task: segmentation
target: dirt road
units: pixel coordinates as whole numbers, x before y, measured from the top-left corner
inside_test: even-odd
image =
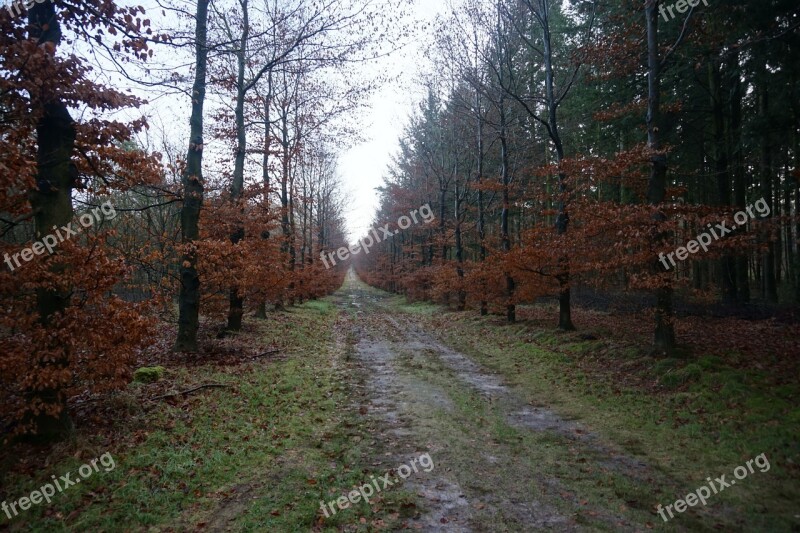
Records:
[[[351,272],[342,290],[336,295],[336,303],[343,312],[338,326],[350,343],[357,408],[364,414],[375,442],[377,462],[388,469],[426,452],[430,454],[436,467],[429,473],[421,471],[407,478],[403,487],[418,494],[421,508],[411,527],[425,531],[531,531],[545,529],[561,531],[593,530],[636,531],[647,527],[630,519],[630,500],[610,489],[606,505],[595,506],[580,493],[580,485],[587,472],[602,473],[636,486],[646,485],[653,475],[645,464],[623,454],[576,421],[566,420],[544,406],[529,405],[514,389],[463,354],[445,345],[412,314],[397,312],[395,298],[366,286]]]

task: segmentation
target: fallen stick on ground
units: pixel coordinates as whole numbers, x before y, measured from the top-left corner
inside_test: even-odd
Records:
[[[212,388],[232,388],[228,385],[216,384],[206,384],[185,391],[163,395],[155,397],[149,399],[149,401],[154,401],[182,395],[185,396],[189,394],[200,390]]]
[[[253,360],[275,354],[280,352],[282,350],[277,349],[265,352],[256,356],[252,357]]]

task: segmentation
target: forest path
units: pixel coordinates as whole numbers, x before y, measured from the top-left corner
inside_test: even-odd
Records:
[[[586,468],[603,470],[629,478],[631,483],[648,483],[648,467],[615,451],[578,423],[564,419],[545,407],[526,404],[509,386],[465,355],[446,346],[410,313],[399,311],[396,297],[363,284],[351,269],[343,287],[333,298],[341,313],[337,326],[350,344],[356,407],[361,411],[375,441],[376,466],[390,470],[428,452],[435,466],[429,473],[420,469],[405,480],[403,488],[417,493],[425,505],[411,525],[423,531],[528,531],[544,529],[563,531],[596,530],[642,530],[644,525],[632,523],[625,515],[626,502],[621,499],[596,508],[561,481],[581,477]],[[564,464],[563,454],[575,457],[575,464]]]

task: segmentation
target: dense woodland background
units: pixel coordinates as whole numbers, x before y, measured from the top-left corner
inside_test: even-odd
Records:
[[[798,259],[798,84],[798,12],[794,2],[718,2],[708,9],[686,7],[685,14],[666,22],[658,2],[555,2],[523,0],[507,2],[465,2],[441,23],[432,53],[436,75],[429,78],[429,94],[410,124],[383,193],[379,220],[396,221],[408,208],[430,202],[440,217],[435,228],[412,228],[356,262],[359,273],[372,284],[416,298],[452,302],[460,310],[501,311],[514,323],[518,304],[558,299],[553,322],[566,331],[576,328],[571,312],[576,290],[586,304],[633,313],[646,311],[655,317],[655,346],[660,352],[675,352],[674,312],[696,312],[698,304],[719,315],[772,316],[800,302],[800,263]],[[687,260],[667,269],[656,260],[723,221],[731,228],[734,214],[760,200],[769,205],[769,217],[759,217]]]
[[[224,335],[242,330],[243,320],[269,319],[269,311],[329,294],[341,285],[348,263],[326,270],[319,255],[348,244],[344,225],[347,202],[337,170],[337,154],[358,136],[357,119],[374,88],[391,80],[357,78],[355,65],[386,53],[411,35],[401,22],[403,2],[365,3],[353,0],[211,1],[166,6],[156,13],[106,0],[55,1],[36,4],[20,16],[0,12],[0,254],[12,255],[109,200],[119,216],[58,245],[57,251],[0,273],[0,329],[3,341],[0,371],[3,434],[60,438],[71,430],[68,405],[123,387],[130,381],[137,354],[161,329],[174,327],[174,350],[195,353],[200,334]],[[661,354],[679,351],[675,322],[689,312],[794,320],[800,297],[800,170],[799,15],[796,1],[711,1],[667,21],[659,15],[659,2],[632,1],[464,0],[438,21],[429,50],[428,94],[411,120],[383,189],[376,227],[429,203],[438,217],[431,225],[415,225],[356,258],[356,270],[370,284],[417,299],[429,299],[516,321],[518,306],[551,300],[552,324],[566,330],[583,327],[573,316],[573,303],[615,310],[649,317],[653,348]],[[759,199],[766,200],[772,215],[756,220],[667,272],[657,259]],[[181,98],[192,103],[191,124],[180,124],[183,139],[152,139],[137,109],[144,101],[139,92],[158,98]]]

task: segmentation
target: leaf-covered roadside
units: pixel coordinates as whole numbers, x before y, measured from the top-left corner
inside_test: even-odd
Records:
[[[227,528],[238,530],[308,531],[363,530],[390,527],[415,508],[402,490],[389,491],[374,498],[371,508],[362,503],[327,520],[323,516],[318,502],[335,499],[378,472],[369,466],[376,452],[359,423],[359,411],[351,405],[345,356],[349,346],[336,330],[337,312],[327,302],[312,302],[286,313],[276,313],[238,337],[215,343],[221,359],[214,365],[207,352],[200,364],[169,365],[165,380],[149,385],[136,384],[109,400],[88,405],[78,420],[85,425],[77,441],[23,457],[13,448],[6,448],[2,456],[3,471],[0,499],[16,499],[36,489],[53,475],[67,472],[100,453],[110,452],[117,462],[116,470],[96,476],[58,495],[51,505],[39,505],[10,521],[11,531],[115,530],[121,524],[134,531],[170,531]],[[226,386],[152,401],[154,397],[185,391],[210,382]],[[281,353],[252,358],[271,349],[274,340]],[[101,420],[113,408],[127,416]],[[0,530],[9,525],[4,516]]]

